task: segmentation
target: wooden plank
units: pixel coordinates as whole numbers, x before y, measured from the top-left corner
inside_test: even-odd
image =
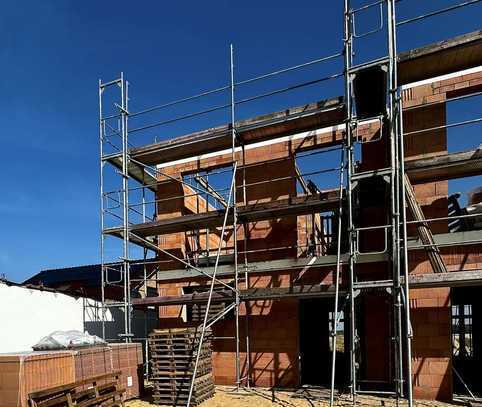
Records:
[[[76,404],[76,407],[84,407],[99,406],[103,403],[101,402],[107,401],[111,398],[113,398],[116,396],[122,396],[125,392],[125,388],[121,388],[121,389],[114,391],[104,395],[102,395],[92,400],[87,400],[83,402],[79,403]]]
[[[58,392],[69,390],[73,388],[83,386],[83,385],[113,377],[120,377],[122,371],[115,371],[117,372],[108,373],[94,376],[78,381],[70,383],[63,385],[57,386],[47,389],[30,393],[29,392],[29,397],[34,398],[38,398],[53,395]]]
[[[57,386],[39,391],[30,393],[29,398],[31,405],[41,407],[63,406],[66,404],[70,407],[82,407],[99,406],[105,401],[111,400],[115,402],[116,396],[121,396],[125,393],[125,389],[119,389],[117,384],[121,373],[119,370],[115,372],[98,375],[71,383],[65,385]],[[111,378],[116,380],[101,385],[97,385],[98,381],[110,380]],[[76,391],[84,385],[93,385],[90,389]]]

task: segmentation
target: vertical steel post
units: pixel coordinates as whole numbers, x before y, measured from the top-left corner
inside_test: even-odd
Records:
[[[130,255],[128,250],[128,257],[127,259],[129,263],[127,276],[128,296],[128,336],[129,334],[128,342],[130,342],[133,336],[132,331],[132,312],[133,312],[131,300],[131,285],[130,262]],[[126,81],[125,96],[125,122],[126,142],[125,140],[128,162],[128,166],[130,162],[130,154],[128,149],[129,147],[128,137],[129,99],[129,83],[130,82]],[[128,234],[128,246],[130,243],[130,230]],[[127,199],[127,209],[129,212],[129,199]],[[129,173],[127,173],[127,182],[129,179]],[[129,193],[129,189],[127,189],[127,198]],[[129,228],[129,222],[128,225]],[[129,251],[129,245],[128,248]]]
[[[389,57],[388,62],[389,121],[390,143],[390,156],[391,210],[392,246],[392,266],[393,288],[392,292],[394,309],[394,343],[396,388],[397,398],[403,395],[403,351],[401,341],[402,330],[400,264],[400,233],[399,196],[399,154],[397,106],[397,96],[398,92],[397,75],[396,27],[395,16],[395,0],[387,0],[387,36]]]
[[[338,314],[339,298],[339,286],[341,266],[341,238],[342,226],[343,204],[343,193],[344,171],[345,162],[344,158],[345,152],[344,146],[341,150],[340,176],[339,199],[338,233],[337,240],[337,260],[335,278],[335,298],[332,328],[332,356],[330,392],[330,407],[334,405],[335,372],[336,370],[336,357],[337,335]]]
[[[354,235],[353,213],[352,190],[353,158],[353,146],[352,123],[353,118],[352,103],[352,79],[350,70],[352,61],[352,44],[353,38],[351,28],[352,28],[350,2],[350,0],[344,0],[344,53],[345,75],[345,105],[346,111],[345,144],[347,152],[347,194],[348,221],[349,253],[348,272],[349,276],[350,324],[350,344],[349,348],[350,358],[350,389],[353,403],[355,403],[356,395],[356,382],[357,378],[356,365],[356,335],[355,308],[355,289],[354,285],[355,279],[354,271],[355,261],[355,249],[356,239]]]
[[[105,283],[104,260],[104,246],[105,242],[104,229],[104,162],[103,157],[104,127],[102,96],[104,90],[101,79],[99,79],[98,87],[99,105],[99,134],[100,156],[100,236],[100,241],[101,263],[100,267],[101,275],[101,315],[102,337],[105,341]]]
[[[238,261],[237,238],[237,219],[236,196],[237,192],[236,175],[236,141],[235,118],[235,101],[234,94],[235,90],[234,73],[234,57],[233,44],[230,44],[230,78],[231,108],[231,125],[232,147],[233,177],[233,195],[232,199],[233,221],[233,230],[234,262],[235,297],[235,330],[236,352],[236,364],[235,368],[236,372],[236,386],[238,391],[240,387],[240,349],[239,326],[239,306],[240,306],[238,274]]]
[[[403,108],[400,95],[398,101],[398,118],[399,124],[398,129],[399,133],[400,169],[401,199],[401,214],[403,245],[403,255],[404,283],[403,290],[404,294],[405,316],[405,337],[406,343],[405,347],[406,355],[406,385],[407,391],[408,407],[413,407],[413,393],[412,370],[412,337],[413,335],[410,316],[409,274],[408,262],[407,233],[406,200],[405,191],[407,186],[405,184],[404,148],[403,125]]]
[[[146,307],[144,311],[144,327],[145,353],[146,357],[145,366],[145,377],[149,379],[149,372],[150,366],[148,354],[149,350],[148,348],[149,322],[148,318],[149,314],[149,309]],[[148,249],[144,247],[143,252],[143,273],[144,295],[146,299],[148,296],[147,273],[147,265],[146,267]],[[145,188],[142,188],[143,198],[143,202],[145,206]],[[143,222],[147,221],[146,220],[145,215],[145,208],[143,214]]]
[[[84,297],[82,297],[83,312],[82,315],[82,332],[86,333],[85,332],[86,330],[85,327],[86,321],[86,317],[87,299]]]
[[[245,311],[245,327],[246,363],[245,362],[246,370],[246,387],[250,389],[250,372],[251,368],[250,349],[249,323],[249,317],[250,309],[249,302],[245,301],[244,303]],[[247,255],[247,228],[246,223],[243,223],[243,228],[244,254],[244,270],[245,286],[245,290],[249,290],[250,286],[249,281],[248,260]]]
[[[129,159],[128,147],[127,124],[127,85],[122,72],[121,75],[121,110],[120,108],[121,122],[122,150],[122,169],[123,215],[123,254],[122,258],[123,266],[124,304],[124,320],[125,326],[124,333],[126,342],[130,342],[130,280],[129,276],[130,272],[129,267],[129,200],[128,181],[129,175],[128,171]]]
[[[249,317],[250,309],[249,302],[244,301],[245,313],[245,328],[246,362],[245,364],[246,368],[246,387],[250,389],[250,372],[251,368],[250,349],[249,322]],[[246,290],[250,289],[248,266],[248,262],[247,245],[248,240],[247,236],[248,230],[246,222],[243,222],[243,234],[244,264],[244,268],[245,288]],[[244,143],[242,143],[242,152],[241,150],[242,158],[242,163],[243,167],[242,172],[242,183],[243,201],[243,205],[247,205],[246,178],[246,152]]]

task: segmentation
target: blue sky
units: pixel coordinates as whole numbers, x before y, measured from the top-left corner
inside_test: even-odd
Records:
[[[115,78],[123,70],[131,84],[131,109],[135,110],[227,84],[229,77],[229,44],[234,43],[237,80],[341,51],[342,1],[305,1],[300,3],[273,1],[254,2],[214,1],[210,2],[100,1],[27,1],[3,1],[0,18],[1,114],[2,119],[0,168],[2,176],[2,189],[0,205],[0,273],[5,273],[9,279],[20,281],[43,269],[99,262],[99,182],[97,81],[101,78],[106,81]],[[411,48],[480,28],[482,6],[478,4],[464,10],[399,29],[400,50]],[[239,116],[243,117],[341,94],[340,81],[260,102],[239,110]],[[240,91],[239,98],[339,71],[340,64],[332,63],[312,68],[302,74],[284,75],[280,79]],[[161,139],[226,121],[228,112],[149,133],[147,137]],[[412,0],[404,0],[398,4],[401,18],[417,15],[458,1],[423,2]],[[359,56],[383,53],[374,38],[359,45]],[[372,25],[376,17],[367,13],[360,22],[360,28]],[[469,114],[466,106],[452,109],[450,115],[457,121],[459,114]],[[470,132],[474,142],[464,141],[468,148],[480,142],[480,133]],[[171,111],[171,115],[198,109],[198,104]],[[212,99],[214,104],[227,100],[225,95]],[[163,113],[151,120],[162,120],[170,115]],[[474,117],[480,116],[480,110],[472,112]]]

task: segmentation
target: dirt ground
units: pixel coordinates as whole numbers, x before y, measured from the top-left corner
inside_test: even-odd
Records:
[[[242,390],[238,393],[231,387],[221,386],[217,386],[215,396],[201,404],[202,407],[270,407],[274,406],[287,407],[309,407],[328,406],[328,394],[326,391],[322,393],[313,393],[318,400],[307,398],[297,398],[293,397],[293,392],[289,391],[258,388],[254,388]],[[357,406],[374,406],[389,407],[396,406],[396,402],[394,399],[369,396],[359,396],[357,399]],[[414,403],[416,406],[435,407],[442,407],[455,406],[452,404],[429,401],[418,400]],[[126,407],[147,407],[158,406],[148,401],[142,400],[132,400],[126,403]],[[347,396],[340,396],[337,400],[336,405],[346,407],[352,406],[351,399]],[[405,406],[407,402],[401,402],[400,405]]]

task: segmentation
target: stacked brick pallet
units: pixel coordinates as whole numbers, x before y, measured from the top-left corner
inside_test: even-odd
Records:
[[[27,398],[28,394],[71,383],[84,380],[94,376],[111,373],[119,371],[119,385],[126,389],[125,396],[126,400],[139,397],[143,390],[143,364],[142,345],[138,343],[121,343],[95,347],[88,347],[76,350],[54,351],[41,351],[0,354],[0,407],[28,407]],[[84,385],[84,389],[88,390],[88,385]]]
[[[154,330],[149,336],[150,359],[152,378],[154,389],[153,396],[155,404],[165,404],[177,406],[187,404],[188,397],[201,333],[199,329],[193,328],[179,328],[175,329]],[[196,406],[214,395],[214,383],[212,373],[210,332],[206,332],[201,351],[191,402],[191,406]]]
[[[126,399],[130,399],[139,397],[143,390],[143,364],[142,345],[139,343],[112,343],[107,346],[83,348],[75,351],[74,362],[75,360],[75,374],[76,380],[86,379],[92,376],[119,371],[121,372],[119,379],[121,384],[126,390]]]

